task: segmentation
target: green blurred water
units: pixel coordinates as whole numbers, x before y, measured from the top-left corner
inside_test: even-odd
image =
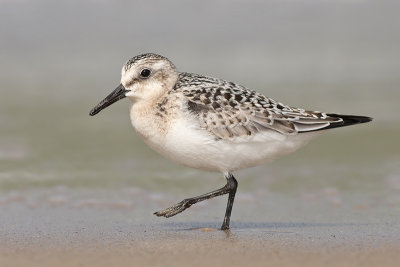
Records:
[[[350,114],[373,116],[373,123],[329,131],[298,152],[269,164],[237,173],[241,192],[254,192],[261,188],[284,194],[306,193],[314,190],[331,189],[348,192],[368,192],[377,195],[397,195],[400,189],[400,120],[398,102],[400,94],[398,35],[399,24],[395,10],[396,2],[344,2],[320,4],[312,1],[293,3],[294,7],[278,1],[254,2],[250,5],[245,5],[239,1],[232,4],[206,2],[199,8],[203,15],[196,15],[195,8],[178,1],[171,1],[171,7],[151,5],[152,16],[148,16],[149,8],[136,3],[108,2],[75,2],[62,1],[57,4],[41,1],[36,3],[22,1],[17,4],[6,1],[0,3],[1,44],[0,87],[0,189],[3,193],[18,190],[50,188],[61,185],[76,188],[112,190],[127,187],[139,187],[155,192],[184,195],[201,193],[224,185],[222,175],[189,169],[164,159],[148,148],[133,131],[128,116],[128,100],[121,101],[95,117],[89,117],[88,111],[119,83],[119,72],[125,60],[136,54],[149,51],[157,52],[170,57],[180,70],[200,73],[235,81],[290,105],[319,110]],[[135,8],[138,12],[135,17],[129,12]],[[172,18],[162,12],[167,9]],[[180,21],[180,13],[187,23]],[[205,12],[211,6],[213,11]],[[209,24],[204,25],[205,17]]]
[[[130,124],[128,113],[128,100],[124,100],[110,107],[97,116],[89,118],[88,111],[104,94],[103,89],[99,94],[78,103],[69,102],[63,103],[42,96],[16,102],[2,102],[1,107],[1,120],[0,189],[7,190],[48,187],[60,185],[81,188],[119,188],[127,186],[134,186],[156,191],[175,193],[188,191],[199,192],[224,184],[222,175],[190,169],[169,161],[149,149],[135,133]],[[238,172],[241,191],[253,191],[260,187],[285,193],[316,188],[334,187],[341,190],[358,191],[400,190],[400,158],[398,137],[400,133],[399,120],[391,119],[387,121],[368,112],[366,108],[359,111],[350,104],[343,109],[356,114],[369,115],[377,118],[372,123],[329,131],[320,136],[304,148],[291,155],[264,166]],[[318,100],[313,97],[305,97],[301,101],[310,106]],[[319,104],[330,100],[321,98]],[[338,103],[341,98],[336,96]]]

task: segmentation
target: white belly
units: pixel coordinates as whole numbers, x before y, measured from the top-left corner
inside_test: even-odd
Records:
[[[185,118],[181,118],[172,123],[164,136],[154,134],[149,138],[145,138],[145,142],[156,151],[168,158],[190,167],[210,171],[230,172],[241,169],[259,165],[294,151],[307,143],[317,133],[308,133],[288,136],[273,132],[265,133],[259,133],[254,136],[239,137],[231,140],[218,140],[205,130],[197,128],[199,126]]]

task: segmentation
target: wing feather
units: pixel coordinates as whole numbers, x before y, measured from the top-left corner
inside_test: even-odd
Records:
[[[178,82],[175,86],[174,90],[182,93],[187,99],[187,107],[190,112],[198,118],[200,127],[205,129],[218,138],[223,139],[231,139],[237,137],[250,136],[271,131],[279,133],[283,135],[292,135],[307,132],[316,131],[370,121],[372,118],[357,116],[331,114],[315,111],[309,111],[302,109],[290,107],[234,83],[222,80],[189,73],[181,73]]]

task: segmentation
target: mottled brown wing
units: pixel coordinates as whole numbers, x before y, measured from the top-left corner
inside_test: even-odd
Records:
[[[213,78],[206,77],[194,74],[182,73],[180,79],[175,89],[183,93],[187,99],[188,110],[198,117],[200,126],[221,139],[228,139],[243,136],[250,136],[259,133],[271,131],[280,133],[286,135],[291,135],[304,132],[308,132],[343,126],[362,122],[358,120],[354,120],[355,116],[351,116],[332,114],[328,114],[316,111],[307,111],[303,109],[293,108],[277,102],[273,100],[237,84]]]
[[[227,139],[242,136],[250,136],[262,132],[274,131],[286,135],[290,135],[299,133],[319,130],[326,128],[333,123],[340,122],[341,118],[328,117],[326,114],[317,112],[310,112],[299,110],[293,110],[289,112],[271,109],[261,109],[250,105],[252,104],[239,104],[233,107],[230,105],[222,105],[220,109],[215,109],[209,106],[193,102],[189,100],[189,110],[196,110],[199,121],[201,127],[205,129],[222,139]]]

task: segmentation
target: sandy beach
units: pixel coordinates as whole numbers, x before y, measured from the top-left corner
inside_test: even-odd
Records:
[[[400,260],[399,247],[384,246],[375,248],[357,247],[344,247],[327,249],[319,248],[299,248],[282,244],[272,244],[267,240],[259,241],[238,239],[216,240],[211,237],[207,240],[198,241],[191,239],[180,240],[175,237],[171,237],[167,239],[140,243],[134,242],[125,246],[106,246],[94,242],[91,247],[73,248],[69,247],[61,248],[28,248],[15,250],[3,248],[0,254],[0,266],[11,266],[397,266]]]
[[[362,207],[355,205],[350,197],[346,202],[346,206],[330,203],[326,200],[330,195],[312,200],[302,197],[285,197],[272,193],[264,194],[258,193],[258,199],[242,194],[238,195],[231,231],[218,230],[225,203],[225,198],[216,199],[192,208],[183,214],[167,220],[152,216],[152,211],[173,202],[177,197],[160,195],[156,197],[143,190],[123,189],[117,191],[89,190],[76,192],[66,187],[8,194],[2,200],[0,207],[0,266],[189,266],[383,266],[397,266],[400,259],[400,226],[397,207],[383,202],[377,206],[371,203]],[[282,207],[273,213],[275,205]],[[360,201],[359,195],[354,201]]]

